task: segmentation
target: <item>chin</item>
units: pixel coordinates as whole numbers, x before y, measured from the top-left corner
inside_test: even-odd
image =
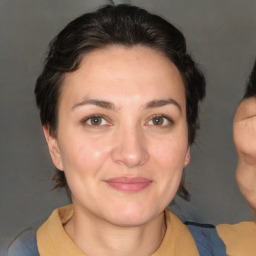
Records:
[[[123,227],[130,227],[141,226],[149,222],[150,220],[150,218],[143,218],[142,216],[130,215],[123,215],[121,216],[115,216],[114,218],[112,217],[110,218],[109,223],[111,223],[113,225]]]
[[[105,213],[105,214],[109,215],[104,217],[109,220],[108,221],[108,222],[114,225],[127,227],[128,226],[132,227],[133,226],[140,226],[145,224],[149,222],[156,217],[163,211],[158,212],[152,209],[146,209],[142,207],[131,207],[128,206],[120,208],[113,212]]]

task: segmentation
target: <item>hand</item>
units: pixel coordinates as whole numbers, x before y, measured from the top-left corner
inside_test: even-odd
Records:
[[[256,97],[252,97],[242,101],[238,107],[235,114],[233,126],[233,131],[234,141],[238,155],[238,164],[237,168],[236,177],[239,187],[243,195],[250,206],[253,210],[255,219],[256,219]]]

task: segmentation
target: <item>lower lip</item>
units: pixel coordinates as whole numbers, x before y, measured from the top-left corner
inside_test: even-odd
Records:
[[[149,186],[151,185],[152,181],[142,182],[120,182],[110,181],[106,181],[107,184],[111,187],[117,190],[127,192],[137,192],[141,191],[145,189]]]

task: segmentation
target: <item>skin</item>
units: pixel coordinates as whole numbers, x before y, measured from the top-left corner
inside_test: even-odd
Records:
[[[181,75],[173,63],[160,53],[147,47],[139,46],[128,48],[117,46],[112,46],[107,48],[94,51],[84,56],[79,69],[75,72],[67,74],[62,88],[59,106],[57,136],[53,138],[49,133],[48,127],[43,128],[53,162],[57,168],[64,171],[71,191],[74,208],[74,214],[72,218],[65,226],[65,230],[80,248],[89,255],[151,255],[160,245],[165,233],[164,210],[176,194],[181,178],[183,169],[190,162],[190,152],[186,119],[186,105],[184,85]],[[113,184],[109,182],[113,179],[146,179],[147,182],[140,184]]]
[[[236,111],[234,119],[233,128],[234,141],[236,148],[238,156],[238,163],[236,175],[237,181],[240,189],[243,195],[248,203],[252,209],[255,220],[256,220],[256,138],[256,98],[252,97],[242,101],[239,105]]]

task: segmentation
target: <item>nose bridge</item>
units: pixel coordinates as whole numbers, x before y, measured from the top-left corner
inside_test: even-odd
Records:
[[[131,168],[144,164],[149,158],[145,137],[141,128],[140,125],[132,124],[128,124],[119,127],[115,140],[116,140],[115,146],[113,149],[113,161],[126,165]]]

